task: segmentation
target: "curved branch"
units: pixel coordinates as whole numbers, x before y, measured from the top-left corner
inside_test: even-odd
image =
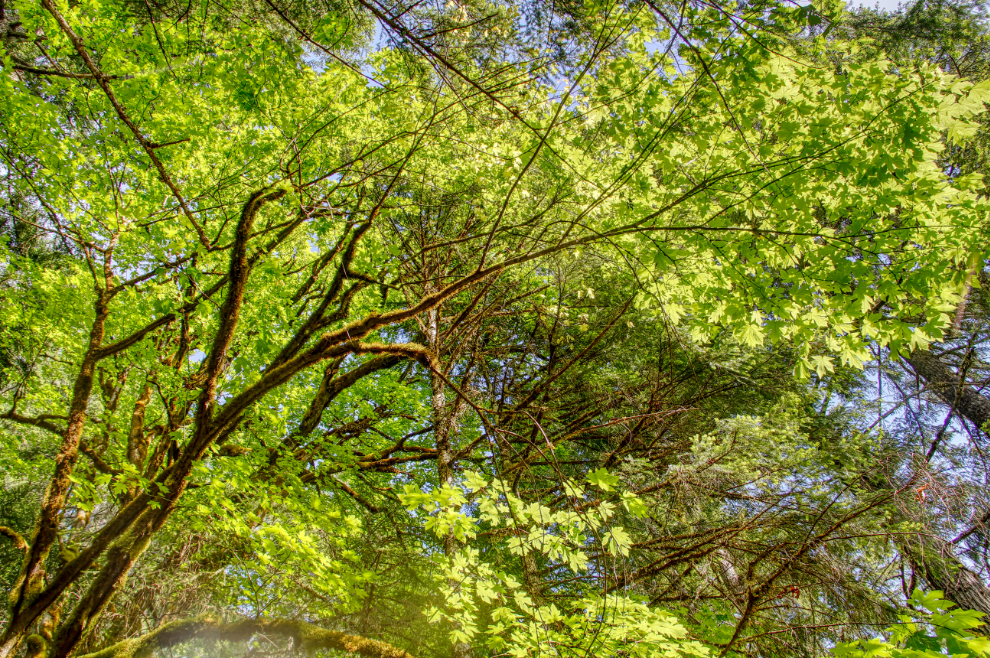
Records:
[[[0,535],[4,535],[13,541],[16,548],[20,550],[27,550],[28,544],[21,534],[11,528],[4,526],[0,526]]]
[[[402,361],[400,356],[389,354],[384,354],[367,361],[341,376],[337,377],[337,368],[332,366],[327,368],[320,386],[298,428],[296,434],[302,436],[308,436],[318,425],[324,411],[339,394],[367,375],[392,367]]]
[[[17,423],[34,426],[55,434],[60,437],[64,434],[64,430],[47,421],[46,418],[63,418],[50,415],[37,417],[37,418],[26,417],[19,414],[15,410],[11,410],[0,415],[0,419],[10,420]]]
[[[151,658],[154,652],[196,639],[222,640],[238,642],[246,641],[256,634],[279,635],[293,638],[295,646],[307,650],[332,649],[371,658],[414,658],[405,651],[386,643],[326,629],[301,621],[273,619],[247,619],[231,623],[223,623],[207,616],[171,622],[141,637],[125,640],[97,652],[86,654],[80,658]]]
[[[217,330],[207,359],[206,378],[201,387],[195,418],[199,434],[193,442],[201,442],[204,434],[208,432],[212,416],[218,379],[236,328],[250,271],[250,265],[247,253],[248,242],[254,221],[262,206],[285,196],[287,190],[279,188],[273,191],[261,190],[252,194],[248,201],[244,206],[237,226],[229,266],[227,295],[220,310],[220,325]]]

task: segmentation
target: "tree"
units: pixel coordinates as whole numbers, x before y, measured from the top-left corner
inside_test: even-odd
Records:
[[[46,0],[12,8],[4,48],[0,121],[9,213],[66,251],[57,268],[6,248],[5,332],[28,369],[7,372],[6,451],[22,436],[57,453],[31,533],[8,532],[25,556],[11,589],[0,656],[27,651],[59,658],[150,629],[154,638],[106,649],[112,654],[168,645],[182,628],[199,637],[245,638],[265,628],[316,646],[384,655],[400,651],[289,622],[306,608],[282,592],[299,587],[317,620],[358,606],[368,577],[348,542],[401,478],[410,480],[401,500],[420,513],[450,559],[415,589],[426,598],[449,594],[448,625],[462,654],[478,620],[493,623],[494,638],[522,642],[521,628],[540,619],[546,641],[567,642],[597,627],[601,653],[618,652],[630,633],[656,649],[702,652],[667,615],[622,594],[626,583],[658,572],[655,559],[591,597],[588,582],[619,564],[632,543],[618,522],[641,512],[640,496],[618,492],[612,474],[622,457],[645,455],[673,417],[659,372],[650,395],[631,395],[644,353],[622,360],[609,353],[626,323],[675,325],[679,342],[715,340],[755,348],[767,340],[793,342],[798,375],[834,370],[832,356],[811,351],[816,339],[845,362],[862,363],[869,339],[897,349],[939,337],[984,246],[975,230],[985,202],[938,168],[940,131],[965,136],[989,91],[926,66],[911,74],[849,56],[833,68],[814,65],[829,44],[807,32],[823,18],[810,8],[588,4],[551,15],[545,37],[516,5],[394,6],[378,4],[184,6],[99,2],[68,7]],[[716,639],[727,653],[791,571],[808,568],[823,545],[883,503],[881,497],[846,501],[832,489],[807,508],[818,517],[736,545],[703,545],[697,557],[720,555],[732,600],[734,554],[765,542],[745,577],[753,580],[732,637]],[[99,625],[145,559],[173,565],[187,548],[237,582],[226,600],[274,621],[181,620],[155,629],[135,615]],[[490,524],[492,560],[517,559],[528,599],[484,609],[488,592],[521,594],[467,541],[478,524]],[[190,536],[226,508],[223,551]],[[462,515],[466,481],[488,506],[485,518]],[[555,578],[574,584],[556,601],[544,601]],[[574,461],[562,470],[554,456],[572,445]],[[771,494],[781,500],[802,496],[803,484]],[[470,572],[474,599],[455,585]],[[711,392],[684,390],[685,405]],[[484,472],[468,483],[464,464]],[[417,567],[431,561],[405,548]]]
[[[952,448],[950,421],[955,413],[974,422],[978,432],[985,418],[986,399],[965,382],[978,376],[980,365],[969,373],[976,354],[980,321],[965,322],[970,301],[979,316],[982,293],[968,285],[983,277],[983,259],[972,264],[965,293],[954,314],[952,330],[945,336],[959,349],[969,350],[955,372],[938,352],[920,344],[902,352],[903,363],[911,377],[918,377],[946,407],[948,414],[927,420],[930,413],[907,396],[921,396],[926,392],[892,371],[886,370],[887,385],[904,397],[904,404],[911,419],[905,430],[910,434],[920,433],[920,445],[910,445],[912,440],[905,441],[905,449],[918,450],[922,469],[929,470],[932,485],[939,481],[939,489],[950,481],[937,471],[945,465],[953,464],[959,474],[960,488],[974,487],[969,506],[984,507],[978,484],[965,482],[971,478],[981,480],[983,467],[968,460]],[[850,16],[845,27],[855,35],[869,36],[868,49],[881,51],[905,67],[922,62],[931,63],[973,82],[982,84],[987,78],[987,26],[982,4],[961,2],[915,2],[893,13],[862,9]],[[934,588],[945,591],[949,598],[963,606],[990,612],[990,591],[983,580],[955,556],[955,545],[974,531],[959,528],[971,525],[972,519],[954,510],[939,530],[926,523],[923,531],[901,547],[913,569]],[[939,165],[953,176],[971,176],[978,188],[986,191],[980,180],[987,174],[986,120],[969,127],[969,140],[946,139],[946,146]],[[969,561],[969,567],[981,569]]]

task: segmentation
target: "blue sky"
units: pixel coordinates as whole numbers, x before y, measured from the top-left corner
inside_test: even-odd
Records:
[[[873,7],[878,6],[882,9],[890,11],[895,10],[899,4],[899,0],[871,0],[867,1],[859,0],[854,0],[848,4],[850,7],[865,6]]]

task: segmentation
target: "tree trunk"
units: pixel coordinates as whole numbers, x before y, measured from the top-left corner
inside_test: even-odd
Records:
[[[990,620],[990,590],[977,574],[966,567],[954,554],[954,548],[951,543],[928,534],[917,533],[915,534],[894,534],[893,538],[898,550],[911,566],[916,575],[924,581],[929,590],[937,590],[942,592],[946,599],[954,603],[961,609],[977,610],[986,614]],[[890,488],[889,484],[878,479],[864,478],[864,483],[873,491]],[[990,633],[990,627],[986,625],[974,630],[984,634]],[[902,521],[903,517],[896,515],[893,522]]]
[[[942,591],[947,598],[962,608],[981,611],[990,616],[990,589],[977,574],[965,567],[953,553],[953,545],[943,540],[919,534],[898,542],[899,548],[906,556],[917,574],[923,578],[930,588]],[[968,385],[963,379],[932,352],[919,349],[906,356],[905,360],[914,371],[941,400],[981,429],[990,418],[990,400]],[[986,625],[978,629],[984,632],[990,631]]]
[[[39,615],[30,613],[29,608],[44,586],[46,560],[53,545],[57,542],[60,518],[70,485],[70,477],[75,469],[84,427],[86,422],[89,398],[92,390],[99,349],[103,342],[105,322],[108,315],[108,299],[103,291],[97,290],[95,313],[88,344],[75,381],[68,419],[61,446],[55,461],[54,473],[44,495],[41,507],[19,575],[9,595],[9,623],[0,640],[0,658],[9,658],[15,654]]]
[[[912,368],[926,383],[929,389],[936,393],[942,401],[951,406],[959,413],[982,429],[984,425],[990,418],[990,400],[962,381],[959,375],[928,350],[916,350],[904,358]]]
[[[437,463],[438,486],[453,486],[456,449],[451,444],[452,435],[456,430],[457,416],[459,415],[460,399],[448,404],[446,397],[446,384],[436,371],[430,373],[432,417],[438,454]],[[431,348],[439,357],[441,336],[440,327],[440,308],[434,308],[427,313],[427,337]],[[455,641],[452,647],[452,658],[471,658],[472,652],[470,643]],[[452,532],[444,538],[444,554],[450,557],[457,549],[457,541]],[[457,587],[456,581],[450,581],[448,586]],[[442,365],[438,358],[438,366]]]
[[[990,616],[990,590],[977,574],[964,566],[959,559],[954,556],[951,544],[943,540],[926,535],[918,534],[900,538],[897,543],[900,550],[908,559],[914,570],[928,585],[933,590],[942,591],[946,599],[950,600],[962,609],[977,610]],[[990,633],[990,627],[986,624],[976,630],[982,633]]]

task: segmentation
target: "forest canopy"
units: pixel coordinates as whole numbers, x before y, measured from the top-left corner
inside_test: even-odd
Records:
[[[775,0],[0,0],[0,589],[0,658],[359,655],[370,658],[757,656],[990,656],[989,392],[990,249],[987,194],[990,27],[984,5],[966,0],[918,0],[895,11]]]

